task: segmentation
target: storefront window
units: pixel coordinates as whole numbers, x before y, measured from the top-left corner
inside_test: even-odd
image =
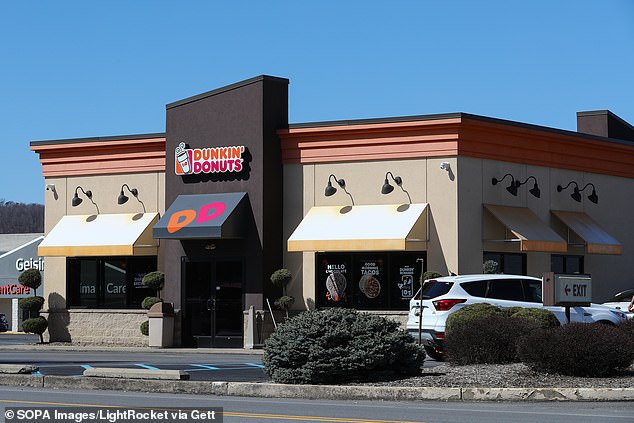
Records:
[[[562,255],[552,254],[551,257],[551,271],[555,273],[566,274],[584,274],[584,256],[566,255]]]
[[[68,301],[70,307],[97,308],[140,308],[141,301],[147,296],[157,295],[141,283],[144,275],[156,269],[156,257],[118,257],[116,258],[68,258],[68,279],[67,283]]]
[[[498,269],[500,273],[519,275],[526,275],[526,255],[519,253],[507,253],[485,252],[483,256],[483,262],[490,260],[492,260],[498,263]]]
[[[425,259],[425,253],[386,253],[317,253],[316,258],[316,303],[318,307],[352,307],[363,310],[407,310],[408,304],[416,289],[416,283],[420,276],[420,264],[419,259]]]

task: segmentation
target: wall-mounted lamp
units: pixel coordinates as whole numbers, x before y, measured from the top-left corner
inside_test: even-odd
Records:
[[[124,194],[124,187],[141,203],[143,207],[144,213],[146,212],[146,209],[143,202],[138,198],[138,190],[135,188],[130,188],[127,184],[123,184],[121,188],[120,194],[118,197],[118,204],[121,205],[127,202],[129,198]]]
[[[78,190],[81,190],[85,196],[89,199],[96,208],[97,210],[97,214],[99,214],[99,210],[97,205],[96,204],[92,199],[92,193],[90,190],[86,191],[80,186],[77,186],[75,190],[74,196],[71,203],[73,207],[75,207],[82,203],[83,200],[78,196]]]
[[[391,193],[394,189],[394,187],[389,183],[388,179],[388,175],[393,179],[397,186],[399,186],[402,190],[404,192],[407,194],[409,201],[410,204],[412,204],[411,198],[409,194],[402,186],[402,178],[399,176],[395,176],[389,171],[388,171],[385,176],[384,184],[383,185],[381,191],[382,194],[387,194]]]
[[[518,188],[522,185],[526,184],[530,179],[534,179],[534,184],[532,188],[528,191],[535,197],[540,198],[541,191],[540,190],[538,186],[537,179],[533,176],[529,176],[526,180],[522,182],[516,181],[516,187]]]
[[[598,204],[598,196],[596,193],[595,185],[591,183],[587,183],[584,187],[580,189],[578,185],[575,181],[571,181],[564,187],[560,186],[562,185],[557,185],[557,192],[561,192],[569,187],[574,184],[573,192],[570,196],[577,202],[581,202],[581,193],[587,189],[590,185],[592,187],[592,191],[590,195],[588,195],[588,199],[594,204]]]
[[[496,185],[504,180],[508,176],[512,177],[511,178],[511,183],[506,188],[507,191],[514,196],[517,196],[517,192],[519,181],[516,181],[514,177],[510,173],[506,173],[501,179],[493,178],[492,179],[492,185]]]
[[[354,205],[354,201],[352,196],[351,195],[346,189],[345,180],[343,179],[337,179],[335,175],[334,174],[330,174],[327,185],[325,189],[325,196],[329,197],[333,195],[337,192],[337,188],[334,187],[331,182],[331,179],[334,178],[336,183],[344,190],[344,192],[350,196],[352,203],[352,205]]]

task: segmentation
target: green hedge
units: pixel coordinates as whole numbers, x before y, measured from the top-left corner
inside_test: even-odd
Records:
[[[149,336],[149,321],[145,320],[147,321],[142,322],[140,326],[140,330],[143,335],[148,336]]]
[[[155,304],[163,301],[161,299],[157,297],[147,297],[145,298],[144,298],[141,304],[142,308],[148,310]]]
[[[500,308],[487,303],[477,303],[471,304],[465,306],[453,313],[447,318],[445,331],[447,335],[453,330],[460,326],[469,325],[476,321],[486,317],[501,316],[502,312]]]
[[[518,345],[518,354],[523,362],[536,371],[574,376],[591,377],[598,377],[607,376],[615,373],[619,370],[628,368],[634,361],[634,339],[623,330],[613,326],[597,323],[571,323],[556,328],[537,330],[519,340]]]
[[[413,338],[395,322],[379,316],[355,311],[357,310],[335,308],[319,311],[306,311],[282,324],[266,341],[263,361],[266,373],[277,383],[314,384],[340,383],[344,381],[369,381],[387,377],[402,376],[414,376],[420,374],[425,355],[424,350],[413,342]]]

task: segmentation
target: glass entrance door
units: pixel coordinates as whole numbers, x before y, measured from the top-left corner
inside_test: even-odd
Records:
[[[185,300],[184,327],[185,341],[199,347],[242,347],[243,315],[242,293],[243,277],[243,266],[241,260],[231,259],[208,261],[184,261]]]

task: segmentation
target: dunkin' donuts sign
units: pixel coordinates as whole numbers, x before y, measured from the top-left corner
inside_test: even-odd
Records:
[[[175,171],[176,175],[183,175],[237,172],[243,171],[243,160],[242,156],[245,151],[245,146],[239,146],[217,147],[191,149],[186,147],[185,143],[181,142],[175,149]]]

